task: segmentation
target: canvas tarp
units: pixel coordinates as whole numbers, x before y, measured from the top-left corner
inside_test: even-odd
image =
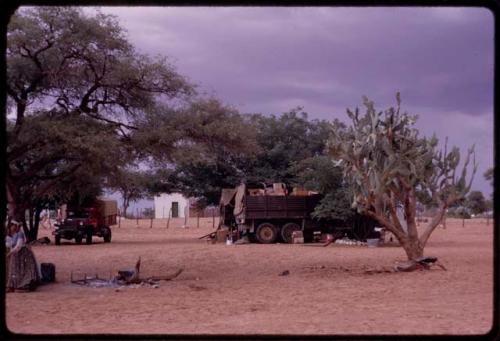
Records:
[[[227,206],[236,194],[236,189],[234,188],[223,188],[222,191],[220,203],[221,206]]]
[[[243,200],[245,193],[246,188],[245,184],[240,184],[236,189],[235,202],[235,206],[233,212],[233,213],[235,217],[239,215],[243,212]]]
[[[118,213],[117,202],[117,201],[112,199],[104,198],[103,199],[102,197],[98,199],[98,206],[99,214],[104,217],[115,215]]]

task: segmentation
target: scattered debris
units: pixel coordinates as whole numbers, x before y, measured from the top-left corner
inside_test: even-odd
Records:
[[[301,231],[293,231],[292,234],[292,243],[295,244],[304,244],[304,239],[303,232]]]
[[[367,269],[363,272],[367,274],[384,273],[393,273],[394,271],[395,270],[390,268],[384,267],[377,267],[375,268]]]
[[[416,259],[398,263],[394,266],[394,270],[400,272],[409,272],[417,270],[428,270],[435,265],[446,271],[447,269],[442,264],[437,261],[437,257],[421,257]]]
[[[234,245],[249,244],[250,242],[249,238],[247,236],[243,236],[243,237],[239,239],[233,243]]]
[[[51,243],[51,242],[50,238],[49,238],[45,236],[45,237],[40,238],[29,243],[31,245],[47,245]]]
[[[335,240],[334,242],[335,244],[346,245],[367,246],[366,245],[368,244],[365,242],[363,242],[355,240],[350,239],[346,237],[343,237],[345,238]]]
[[[183,271],[182,267],[181,269],[178,270],[173,274],[165,276],[156,276],[148,277],[146,280],[146,281],[151,282],[151,281],[156,282],[163,280],[164,281],[168,281],[173,279],[180,275]]]
[[[211,239],[215,239],[215,238],[217,231],[212,231],[214,232],[211,232],[198,238],[198,239],[202,239],[208,237]]]
[[[187,285],[190,286],[188,287],[196,291],[208,290],[206,289],[208,288],[201,286],[200,286],[193,284]]]
[[[329,234],[326,234],[325,243],[321,246],[325,247],[335,242],[336,239],[335,239],[333,235]]]
[[[139,277],[141,258],[139,257],[134,269],[120,270],[118,270],[118,275],[114,279],[117,283],[122,284],[133,284],[140,283],[141,281]]]
[[[114,280],[110,279],[105,279],[99,278],[97,274],[93,277],[87,276],[86,273],[82,279],[76,279],[76,281],[73,277],[73,273],[71,271],[71,283],[75,284],[88,286],[93,288],[106,287],[115,287],[119,286],[119,284],[112,281]]]
[[[71,272],[71,283],[80,285],[84,285],[96,288],[99,287],[120,287],[114,291],[119,292],[123,287],[136,288],[143,286],[149,286],[153,288],[159,288],[159,281],[168,281],[173,279],[180,275],[183,271],[183,269],[179,269],[173,274],[162,276],[153,276],[143,279],[139,278],[141,260],[140,256],[134,268],[135,269],[121,270],[118,271],[118,275],[113,278],[105,279],[99,278],[97,274],[93,277],[89,277],[85,273],[83,278],[75,280],[73,277],[73,272]]]
[[[280,276],[285,276],[290,274],[290,271],[288,270],[287,270],[283,271],[283,272],[278,275]]]

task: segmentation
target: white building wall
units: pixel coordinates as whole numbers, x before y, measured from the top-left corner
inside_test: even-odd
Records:
[[[189,200],[179,193],[172,193],[168,194],[163,194],[154,197],[155,219],[168,218],[170,210],[172,209],[172,203],[177,202],[179,207],[178,216],[184,218],[186,215],[189,216]]]

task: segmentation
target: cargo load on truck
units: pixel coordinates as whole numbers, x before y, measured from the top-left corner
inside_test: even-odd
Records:
[[[294,231],[301,231],[305,241],[312,241],[315,232],[330,233],[337,237],[347,235],[351,238],[364,241],[373,232],[376,222],[366,216],[355,214],[352,221],[345,221],[321,219],[315,218],[312,213],[323,197],[320,193],[297,188],[289,191],[283,183],[276,183],[271,186],[263,186],[263,188],[248,188],[244,183],[235,188],[223,188],[220,203],[220,214],[221,218],[219,227],[230,231],[229,235],[236,234],[237,238],[243,236],[261,243],[273,243],[279,241],[291,244]]]

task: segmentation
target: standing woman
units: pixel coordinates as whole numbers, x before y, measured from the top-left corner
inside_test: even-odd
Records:
[[[7,280],[6,287],[9,292],[16,290],[23,291],[30,291],[35,290],[39,282],[40,278],[38,271],[36,259],[32,251],[26,244],[26,238],[18,222],[12,221],[8,228],[8,235],[6,238],[6,244],[8,252],[6,257],[7,265]]]

